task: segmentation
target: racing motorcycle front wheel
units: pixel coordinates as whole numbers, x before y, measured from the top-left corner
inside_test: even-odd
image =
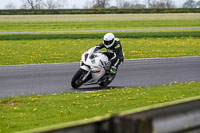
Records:
[[[79,88],[85,81],[84,82],[83,78],[87,73],[88,72],[80,68],[75,74],[72,79],[71,84],[71,86],[75,89]]]

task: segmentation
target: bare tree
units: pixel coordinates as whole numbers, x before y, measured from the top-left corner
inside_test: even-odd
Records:
[[[7,9],[16,9],[16,5],[10,2],[7,4],[6,4],[4,8]]]
[[[151,7],[155,1],[156,0],[146,0],[147,7]]]
[[[126,0],[117,0],[117,7],[120,8],[133,8],[134,6],[135,5],[131,2]]]
[[[165,7],[166,8],[175,8],[175,5],[173,1],[171,0],[166,0]]]
[[[128,1],[123,1],[123,4],[122,2],[121,8],[134,8],[134,4]]]
[[[45,6],[47,9],[61,9],[65,8],[66,4],[67,6],[66,1],[62,0],[56,0],[58,1],[52,0],[47,0]]]
[[[24,9],[62,9],[66,7],[67,5],[67,0],[44,0],[46,1],[42,0],[22,0],[23,4],[21,8]]]
[[[92,8],[105,8],[109,7],[110,3],[109,5],[110,0],[93,0],[93,4]]]
[[[149,8],[174,8],[175,6],[175,4],[171,1],[173,0],[158,0],[160,1],[154,0],[146,0],[146,2]]]
[[[46,4],[45,5],[47,9],[56,9],[57,8],[56,4],[54,0],[47,0]]]
[[[196,2],[193,0],[188,0],[183,4],[183,8],[196,8]]]
[[[44,9],[45,7],[45,2],[44,4],[43,0],[22,0],[23,4],[21,8],[24,9]]]
[[[140,4],[139,5],[138,0],[126,1],[128,0],[116,0],[117,6],[117,8],[146,8],[146,6],[142,4]]]
[[[57,9],[62,9],[67,8],[68,2],[67,0],[58,0],[56,1],[57,5]]]

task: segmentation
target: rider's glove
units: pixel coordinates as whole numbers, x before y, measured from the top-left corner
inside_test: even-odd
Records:
[[[117,71],[116,67],[112,66],[110,70],[110,73],[114,75],[115,75]]]

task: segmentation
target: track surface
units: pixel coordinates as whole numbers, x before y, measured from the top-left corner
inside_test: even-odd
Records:
[[[58,93],[63,92],[74,91],[70,84],[72,77],[79,67],[79,63],[62,63],[58,64],[49,64],[27,65],[1,66],[0,67],[0,98],[4,97],[17,96],[36,94]],[[149,86],[167,84],[174,81],[181,82],[196,81],[200,81],[200,57],[182,57],[180,58],[169,58],[147,59],[125,60],[125,62],[119,69],[117,76],[114,81],[110,85],[110,87],[122,88],[123,87]],[[84,86],[80,89],[76,91],[90,91],[102,89],[97,86]]]

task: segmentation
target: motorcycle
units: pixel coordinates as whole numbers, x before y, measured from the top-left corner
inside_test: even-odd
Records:
[[[101,86],[101,87],[105,87],[110,84],[115,77],[115,75],[111,75],[109,71],[110,70],[110,66],[111,64],[108,58],[105,53],[100,51],[94,52],[95,46],[84,53],[80,62],[80,67],[73,77],[71,83],[71,85],[75,90],[83,85],[92,85],[97,84]]]

